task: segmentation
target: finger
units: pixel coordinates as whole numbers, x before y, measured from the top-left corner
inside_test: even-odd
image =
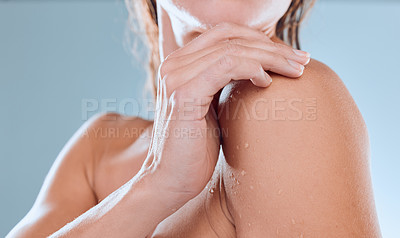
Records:
[[[243,57],[243,61],[250,59],[254,61],[258,61],[259,63],[265,71],[270,71],[289,77],[300,77],[305,67],[294,61],[288,60],[282,56],[262,49],[254,48],[233,44],[226,44],[226,46],[199,58],[194,60],[187,58],[187,60],[192,62],[183,66],[175,70],[170,70],[165,80],[167,85],[168,91],[171,92],[176,88],[186,83],[197,75],[206,70],[215,64],[216,59],[220,59],[221,57],[230,55],[238,57]],[[193,59],[197,57],[192,55]],[[243,65],[239,67],[244,67]]]
[[[287,45],[279,43],[271,42],[265,42],[256,40],[248,41],[250,40],[240,39],[231,39],[232,43],[254,48],[257,48],[272,52],[278,54],[279,54],[286,58],[297,62],[301,64],[306,65],[310,60],[310,54],[307,52],[295,49]]]
[[[266,35],[260,31],[251,28],[246,26],[239,25],[239,24],[223,22],[210,29],[197,37],[184,46],[175,51],[167,57],[177,57],[183,55],[189,54],[204,48],[210,47],[218,42],[228,39],[235,38],[242,38],[249,39],[260,40],[268,42],[272,42],[270,38]]]
[[[229,55],[225,55],[214,61],[212,65],[206,70],[197,75],[191,80],[176,89],[180,94],[191,98],[208,99],[212,100],[213,95],[215,94],[232,80],[250,80],[255,85],[261,87],[266,87],[270,85],[272,81],[270,76],[266,73],[259,62],[255,60],[247,58]],[[187,91],[189,95],[184,95]]]
[[[180,66],[189,65],[193,63],[196,60],[202,57],[215,51],[220,48],[229,47],[229,45],[238,45],[245,46],[251,48],[259,49],[271,52],[277,54],[281,55],[287,59],[294,61],[303,65],[307,64],[310,60],[310,54],[306,52],[296,50],[288,46],[278,43],[270,42],[266,42],[258,40],[234,39],[230,39],[219,43],[211,47],[205,48],[187,55],[184,55],[171,59],[172,62],[170,70],[174,70],[173,65],[176,67]]]

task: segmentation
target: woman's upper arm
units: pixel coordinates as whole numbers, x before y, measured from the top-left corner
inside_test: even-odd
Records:
[[[324,65],[313,60],[305,71],[301,79],[284,79],[276,75],[270,88],[258,89],[244,82],[233,84],[221,98],[220,108],[222,112],[220,122],[223,134],[223,148],[226,160],[223,178],[227,195],[227,204],[236,226],[238,237],[378,237],[380,233],[376,215],[369,170],[369,152],[368,137],[363,120],[356,106],[337,75]]]
[[[91,185],[92,179],[92,166],[93,160],[91,136],[94,130],[99,124],[106,114],[100,114],[93,117],[84,124],[72,137],[64,147],[53,164],[47,176],[36,200],[33,206],[26,216],[25,216],[8,235],[12,237],[43,237],[51,234],[93,206],[96,205],[97,201]]]

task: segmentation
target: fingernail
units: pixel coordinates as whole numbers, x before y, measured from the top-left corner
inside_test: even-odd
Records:
[[[271,84],[272,83],[272,79],[264,70],[265,77],[267,81],[267,86]]]
[[[302,64],[301,67],[301,76],[303,73],[305,68]]]
[[[306,52],[301,50],[293,49],[294,53],[300,56],[304,57],[308,57],[309,58],[310,57],[310,53]]]
[[[296,62],[289,59],[286,61],[288,61],[291,66],[292,66],[297,70],[303,72],[304,68],[304,66]]]
[[[308,58],[307,62],[303,65],[306,65],[310,62],[311,58]]]

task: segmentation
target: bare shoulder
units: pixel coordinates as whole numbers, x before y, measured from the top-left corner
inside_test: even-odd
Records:
[[[108,112],[104,113],[99,113],[90,118],[83,132],[83,136],[87,138],[98,154],[103,153],[106,148],[110,149],[114,146],[121,146],[128,145],[132,143],[151,125],[152,125],[152,121],[146,120],[142,118],[134,116],[128,116],[114,112]]]
[[[57,158],[60,162],[68,159],[68,163],[76,163],[85,167],[85,169],[90,169],[90,164],[99,157],[103,153],[105,149],[114,147],[112,145],[128,144],[137,139],[142,131],[151,124],[151,121],[145,120],[139,117],[127,116],[113,112],[102,112],[94,115],[84,122],[69,140],[64,147]]]
[[[54,232],[72,220],[98,203],[98,198],[93,189],[94,179],[94,165],[97,156],[104,152],[105,148],[115,148],[111,145],[119,145],[133,141],[138,137],[136,131],[151,123],[139,118],[127,117],[114,113],[101,113],[93,116],[83,123],[66,144],[55,160],[42,186],[39,194],[33,206],[26,216],[16,225],[9,235],[12,237],[31,237],[37,234],[42,234],[46,236]],[[122,137],[116,137],[115,131],[125,127],[130,128],[132,132],[130,136]]]
[[[354,101],[339,76],[324,64],[314,59],[307,65],[302,78],[292,79],[272,74],[273,82],[269,88],[257,88],[247,81],[232,82],[222,90],[219,102],[219,121],[222,133],[222,146],[225,157],[222,175],[227,196],[227,205],[235,223],[238,236],[252,236],[316,237],[330,235],[326,237],[379,237],[379,228],[375,209],[369,170],[369,147],[367,131],[362,117]]]
[[[224,88],[220,96],[219,105],[220,122],[223,126],[228,124],[245,122],[242,118],[246,119],[246,128],[250,129],[251,125],[258,126],[260,122],[264,125],[271,125],[276,124],[285,125],[308,126],[312,125],[316,129],[327,129],[335,130],[337,135],[352,134],[367,144],[368,136],[366,126],[361,114],[356,104],[339,76],[330,68],[322,62],[312,59],[305,69],[304,73],[300,78],[294,79],[275,74],[272,74],[273,81],[270,87],[266,88],[259,88],[246,81],[233,82]],[[249,124],[249,120],[256,123]]]

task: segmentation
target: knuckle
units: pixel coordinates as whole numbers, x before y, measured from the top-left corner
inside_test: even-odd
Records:
[[[285,49],[284,45],[283,45],[279,43],[274,42],[273,45],[274,52],[281,52],[285,50]]]
[[[218,66],[223,69],[229,69],[233,67],[234,61],[232,57],[233,56],[226,55],[221,56],[218,60]]]
[[[190,93],[184,88],[177,88],[171,93],[170,100],[175,105],[180,105],[190,98]]]
[[[277,53],[278,52],[278,48],[276,47],[276,43],[272,42],[273,43],[267,43],[268,47],[268,51],[272,52],[273,53]]]
[[[286,60],[282,55],[278,54],[273,54],[272,58],[273,58],[272,66],[273,65],[275,67],[277,67],[285,63],[286,61]]]
[[[236,53],[240,51],[240,46],[236,44],[230,40],[228,41],[227,41],[223,47],[223,51],[225,54]]]
[[[271,48],[272,53],[273,52],[277,52],[279,48],[278,44],[274,42],[272,42],[267,44],[270,44]]]
[[[254,71],[256,75],[259,75],[260,73],[264,74],[265,71],[264,70],[263,66],[261,64],[257,64],[256,69],[255,71]]]
[[[271,42],[272,45],[276,48],[280,48],[281,46],[279,43],[275,42]]]
[[[174,58],[169,57],[170,55],[164,60],[164,61],[160,63],[158,70],[159,70],[158,72],[162,78],[165,74],[167,74],[172,71],[176,69],[177,64],[179,61],[178,59],[174,57]]]
[[[229,38],[225,40],[224,43],[225,44],[240,45],[243,43],[243,40],[238,38],[229,39]]]
[[[245,40],[237,38],[233,38],[235,39],[229,39],[229,42],[233,44],[240,45],[244,43],[245,41]]]
[[[251,72],[247,75],[251,78],[255,78],[260,76],[261,75],[259,74],[264,72],[264,68],[263,67],[259,62],[251,60],[249,60],[249,67],[251,70]]]
[[[167,60],[163,61],[159,66],[158,71],[160,77],[163,78],[164,78],[164,77],[169,71],[170,64],[169,60]]]

